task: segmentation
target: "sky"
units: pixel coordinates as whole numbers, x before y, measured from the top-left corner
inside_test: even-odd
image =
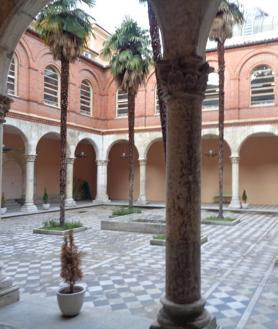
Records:
[[[139,3],[139,0],[96,0],[96,5],[91,11],[91,15],[95,18],[97,23],[110,32],[114,32],[116,26],[117,28],[121,23],[125,16],[130,16],[138,22],[141,27],[148,28],[147,6],[143,4]],[[241,0],[241,3],[247,8],[251,6],[255,7],[259,7],[271,15],[278,15],[278,0]]]

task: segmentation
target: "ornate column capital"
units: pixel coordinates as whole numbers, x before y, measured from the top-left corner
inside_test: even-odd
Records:
[[[66,163],[69,164],[74,164],[74,162],[75,158],[66,158]]]
[[[0,95],[0,123],[5,121],[5,117],[10,108],[10,106],[13,101],[10,97],[4,95]]]
[[[97,166],[107,166],[108,162],[108,160],[96,160]]]
[[[26,154],[24,155],[26,162],[35,162],[37,155],[36,154],[32,154],[28,155],[30,154]]]
[[[158,64],[158,70],[160,77],[162,83],[163,95],[166,100],[170,97],[179,97],[185,94],[197,95],[204,96],[205,91],[207,86],[207,82],[208,74],[214,70],[204,61],[202,57],[194,56],[188,58],[179,58],[168,60],[161,60]]]

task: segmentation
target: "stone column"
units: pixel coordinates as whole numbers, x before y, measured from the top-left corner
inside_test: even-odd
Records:
[[[208,329],[217,328],[216,322],[205,309],[205,301],[201,296],[200,243],[200,219],[201,199],[200,195],[201,141],[201,108],[209,71],[209,66],[200,56],[178,58],[171,60],[162,60],[157,67],[161,79],[164,98],[167,105],[168,121],[166,177],[167,185],[167,200],[166,213],[167,231],[166,254],[166,279],[165,296],[161,298],[162,307],[157,318],[157,322],[152,325],[151,329],[199,329],[204,328]]]
[[[146,196],[146,168],[147,160],[145,159],[139,159],[140,169],[140,194],[138,200],[139,203],[144,205],[145,204],[147,203]]]
[[[108,160],[97,160],[97,192],[96,201],[101,203],[104,202],[108,202],[110,201],[107,194],[107,172]]]
[[[229,207],[234,208],[239,208],[241,207],[239,193],[239,159],[240,159],[238,155],[233,155],[231,156],[232,168],[232,199],[230,204]]]
[[[2,192],[2,178],[3,158],[3,125],[5,122],[5,117],[10,108],[11,103],[12,101],[13,100],[8,97],[3,95],[0,95],[0,204],[1,206]],[[1,219],[1,215],[0,213],[0,217]]]
[[[34,172],[36,156],[35,154],[27,154],[25,155],[26,165],[26,176],[25,182],[26,180],[25,187],[25,202],[23,206],[21,207],[21,211],[26,212],[35,212],[38,210],[34,203]]]
[[[68,207],[75,207],[76,205],[76,203],[74,199],[73,198],[73,178],[74,162],[75,158],[68,158],[66,159],[67,165],[67,174],[66,189],[66,193],[65,206]]]
[[[19,288],[13,284],[11,278],[5,276],[2,270],[3,265],[0,262],[0,307],[5,305],[10,304],[19,300]],[[10,105],[12,101],[9,97],[0,94],[0,196],[2,196],[2,159],[3,153],[2,155],[3,143],[3,125],[5,121],[5,117],[10,108]],[[0,202],[1,204],[1,197]]]

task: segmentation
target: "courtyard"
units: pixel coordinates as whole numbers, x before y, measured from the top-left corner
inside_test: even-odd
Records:
[[[21,329],[34,328],[34,319],[47,316],[51,313],[56,319],[51,329],[68,327],[83,328],[81,323],[90,314],[108,314],[112,321],[118,321],[121,314],[125,315],[125,328],[130,318],[139,319],[132,327],[139,325],[146,327],[154,320],[160,307],[159,300],[164,291],[165,281],[165,247],[149,245],[152,235],[100,230],[101,220],[108,219],[112,209],[108,206],[98,206],[68,211],[67,220],[79,220],[90,229],[75,235],[76,242],[83,254],[82,267],[84,274],[83,281],[87,288],[84,310],[79,316],[71,320],[64,320],[60,317],[56,300],[56,291],[60,284],[60,249],[62,241],[62,236],[32,234],[33,228],[38,227],[45,221],[57,217],[59,213],[46,213],[3,219],[1,220],[0,251],[4,271],[20,288],[20,302],[4,307],[0,311],[0,329],[2,322]],[[208,242],[202,245],[202,294],[207,300],[207,309],[216,317],[219,324],[226,329],[278,329],[278,294],[277,290],[278,270],[277,250],[278,246],[278,222],[277,215],[271,214],[245,212],[235,214],[242,221],[234,226],[202,225],[202,233],[208,236]],[[146,217],[154,215],[164,215],[165,209],[145,209]],[[40,306],[46,308],[44,314],[37,314]],[[94,327],[94,322],[90,319],[90,327]],[[44,328],[42,320],[40,328]],[[44,324],[49,328],[49,322]]]

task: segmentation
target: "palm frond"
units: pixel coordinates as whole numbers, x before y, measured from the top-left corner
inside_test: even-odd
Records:
[[[38,16],[36,21],[35,28],[45,42],[50,48],[55,59],[60,59],[62,54],[70,61],[74,61],[80,54],[87,45],[87,41],[90,36],[93,36],[92,25],[92,17],[83,10],[77,7],[79,3],[91,6],[96,2],[93,0],[55,0],[45,7]]]

